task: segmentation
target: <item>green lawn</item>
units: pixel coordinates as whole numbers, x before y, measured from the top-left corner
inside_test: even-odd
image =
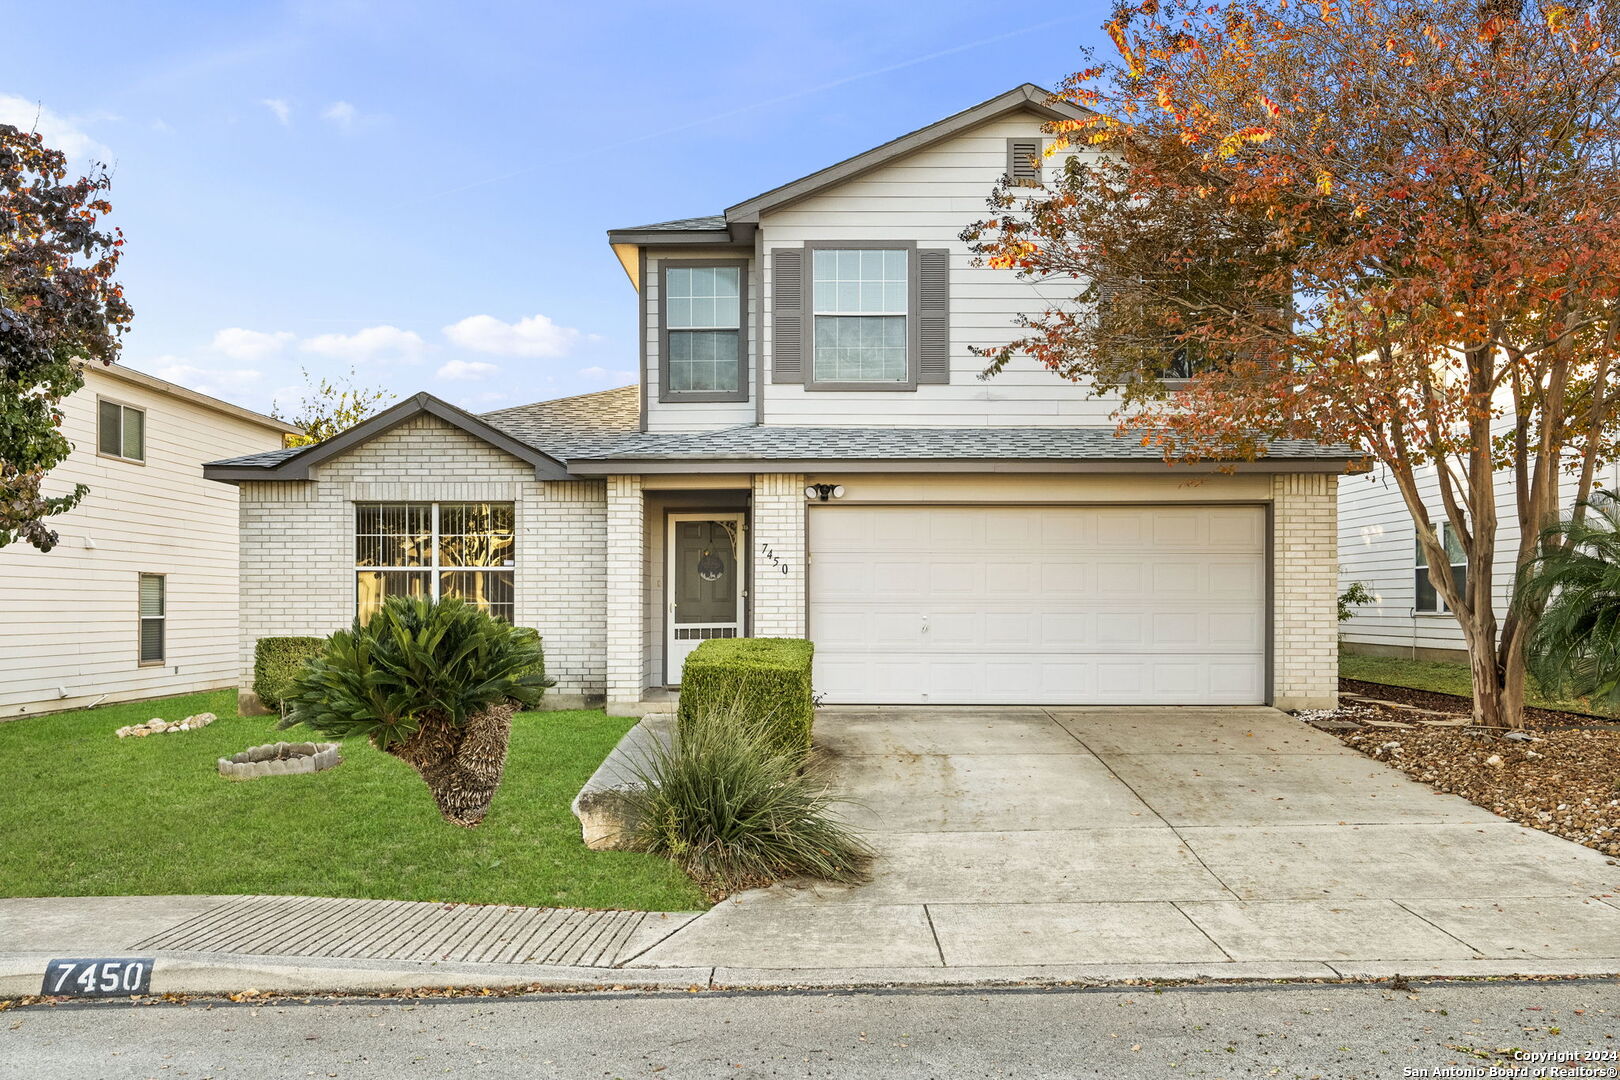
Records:
[[[1452,694],[1467,698],[1472,694],[1471,672],[1465,663],[1457,662],[1421,660],[1340,653],[1340,677],[1382,684]],[[1527,688],[1526,704],[1538,707],[1587,713],[1607,714],[1587,701],[1549,698],[1539,693],[1533,683]]]
[[[698,910],[708,906],[699,890],[673,864],[654,856],[586,850],[568,805],[579,788],[633,722],[594,711],[525,713],[516,717],[505,778],[484,824],[473,830],[444,823],[421,780],[407,765],[360,742],[345,742],[342,765],[320,774],[231,781],[217,775],[216,759],[260,743],[311,738],[303,729],[275,733],[273,717],[237,717],[234,691],[220,691],[0,723],[0,755],[6,789],[0,808],[0,896],[208,894],[286,894],[656,910]],[[116,728],[158,716],[173,721],[206,710],[221,718],[204,730],[139,738],[116,739]]]

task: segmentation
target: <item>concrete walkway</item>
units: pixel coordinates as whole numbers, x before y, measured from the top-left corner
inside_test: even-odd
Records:
[[[1140,969],[1267,977],[1346,974],[1620,971],[1620,867],[1594,850],[1504,820],[1458,797],[1441,794],[1280,712],[1264,708],[1022,709],[843,709],[818,712],[817,729],[840,787],[861,801],[847,816],[871,832],[880,852],[872,883],[858,887],[779,888],[739,895],[630,961],[633,966],[690,965],[724,957],[727,964],[752,969],[864,968],[1106,972]]]
[[[434,986],[777,986],[922,985],[1467,975],[1608,975],[1620,972],[1620,865],[1595,851],[1496,817],[1459,798],[1440,794],[1282,713],[1267,709],[928,709],[824,709],[816,724],[837,783],[860,802],[845,813],[871,834],[880,853],[872,882],[861,887],[781,887],[742,894],[703,914],[608,912],[317,898],[224,896],[0,899],[0,997],[37,993],[49,958],[155,955],[153,992],[362,991]]]

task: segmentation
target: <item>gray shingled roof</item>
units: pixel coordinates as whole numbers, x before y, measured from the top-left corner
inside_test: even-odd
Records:
[[[615,232],[661,231],[674,232],[716,230],[726,230],[727,221],[724,215],[714,215],[688,218],[611,230]]]
[[[1118,438],[1113,427],[976,427],[968,428],[740,426],[707,433],[637,434],[619,439],[601,451],[572,455],[592,460],[744,459],[911,460],[1161,460],[1163,452],[1159,447],[1141,445],[1140,438]],[[1270,457],[1284,459],[1331,459],[1349,456],[1348,450],[1300,440],[1284,440],[1271,444]]]
[[[1161,459],[1161,451],[1134,438],[1117,438],[1113,427],[909,427],[741,426],[699,433],[639,433],[639,387],[631,386],[483,413],[479,418],[524,444],[562,461],[789,460],[1090,460],[1150,461]],[[1272,459],[1329,460],[1355,456],[1348,448],[1285,439],[1270,445]],[[298,449],[269,451],[210,464],[267,469],[298,453]]]

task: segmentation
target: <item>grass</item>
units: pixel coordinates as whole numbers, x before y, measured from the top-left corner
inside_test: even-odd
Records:
[[[1422,660],[1340,653],[1340,677],[1368,682],[1455,695],[1469,699],[1472,694],[1471,671],[1465,663],[1446,661]],[[1607,714],[1586,701],[1552,698],[1541,694],[1532,683],[1527,687],[1526,704],[1534,707],[1584,713]]]
[[[273,717],[237,717],[234,691],[219,691],[0,723],[0,753],[7,791],[0,808],[0,896],[216,894],[284,894],[652,910],[698,910],[708,906],[700,891],[675,865],[651,855],[586,850],[569,804],[583,783],[633,722],[590,711],[523,713],[516,718],[504,780],[485,823],[473,830],[443,822],[425,786],[409,766],[358,741],[344,742],[342,765],[318,774],[230,782],[217,774],[216,759],[260,743],[310,739],[302,729],[276,733]],[[204,710],[220,717],[204,730],[117,740],[115,729],[157,716],[172,721]]]

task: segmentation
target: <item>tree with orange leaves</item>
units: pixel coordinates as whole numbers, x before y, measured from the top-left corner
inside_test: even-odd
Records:
[[[1242,0],[1224,7],[1149,0],[1116,8],[1108,27],[1120,57],[1070,77],[1057,96],[1091,110],[1089,118],[1054,123],[1052,153],[1070,150],[1044,189],[998,188],[991,217],[963,234],[985,261],[1032,278],[1075,281],[1073,298],[1022,318],[1023,335],[988,357],[991,375],[1016,355],[1030,355],[1061,376],[1122,394],[1121,424],[1177,461],[1253,459],[1274,439],[1305,438],[1352,445],[1386,469],[1411,515],[1429,567],[1450,564],[1418,476],[1432,468],[1444,514],[1468,562],[1464,590],[1443,569],[1432,582],[1462,626],[1470,657],[1477,723],[1521,726],[1525,679],[1524,644],[1537,612],[1523,603],[1498,612],[1492,602],[1499,527],[1497,474],[1512,484],[1519,535],[1515,565],[1525,565],[1569,498],[1585,499],[1620,441],[1612,374],[1620,333],[1620,10],[1608,3],[1449,0],[1292,4],[1285,0]]]

